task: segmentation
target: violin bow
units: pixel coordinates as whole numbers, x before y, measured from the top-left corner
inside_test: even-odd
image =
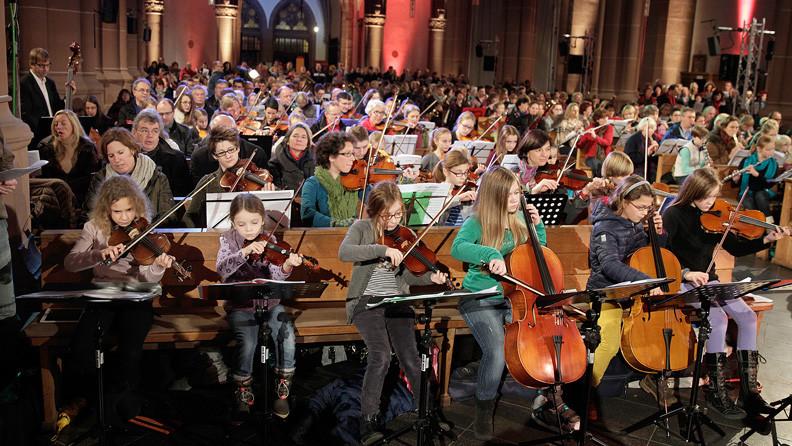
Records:
[[[576,131],[577,135],[572,145],[569,153],[565,159],[565,162],[562,168],[559,172],[559,175],[557,181],[560,181],[564,171],[567,169],[567,164],[577,149],[577,144],[582,135],[586,133],[588,130],[582,131]],[[608,125],[607,123],[602,125],[595,127],[589,130],[595,131],[598,129]]]
[[[313,134],[312,140],[329,128],[333,127],[340,119],[340,117],[336,117],[332,122],[328,124],[317,132],[314,136]]]
[[[710,263],[705,271],[705,273],[709,274],[709,272],[713,267],[718,254],[721,249],[723,244],[731,229],[738,215],[739,210],[747,193],[748,189],[747,187],[741,197],[741,198],[732,214],[722,237],[715,249]]]
[[[191,193],[186,196],[178,203],[152,223],[144,230],[139,233],[135,238],[128,242],[116,258],[119,259],[130,251],[145,237],[148,235],[188,201],[192,199],[196,194],[205,188],[217,177],[217,173],[215,172],[206,177],[203,183],[200,183]],[[106,266],[111,264],[114,262],[108,257],[100,264]]]
[[[244,166],[242,167],[242,171],[245,172],[250,164],[258,149],[254,149],[254,151],[252,152]],[[243,176],[244,175],[237,175],[237,178],[230,190],[232,193],[236,187]]]
[[[648,146],[649,146],[648,142],[650,137],[651,137],[648,133],[648,127],[647,130],[647,134],[644,138],[645,142],[644,161],[644,179],[647,179],[648,173]]]
[[[394,101],[390,111],[388,113],[385,124],[381,133],[377,146],[374,151],[369,151],[366,167],[365,179],[363,186],[363,199],[359,208],[358,217],[362,219],[362,214],[365,203],[366,189],[368,185],[368,181],[370,174],[370,167],[374,154],[379,152],[381,148],[387,128],[393,116],[395,110],[396,98],[399,92],[398,87],[394,96]]]
[[[423,237],[428,231],[437,221],[442,214],[448,209],[453,202],[461,193],[465,192],[466,187],[467,186],[463,185],[458,192],[451,197],[447,199],[443,206],[432,219],[422,231],[417,235],[415,240],[408,248],[404,253],[404,256],[407,256],[419,243]]]

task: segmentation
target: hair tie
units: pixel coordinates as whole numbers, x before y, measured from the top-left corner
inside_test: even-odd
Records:
[[[644,184],[651,187],[651,184],[647,181],[645,179],[634,184],[627,189],[623,195],[624,196],[628,195],[628,194],[636,188]]]

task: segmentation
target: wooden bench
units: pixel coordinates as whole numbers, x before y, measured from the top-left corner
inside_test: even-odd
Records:
[[[164,230],[173,240],[171,253],[192,268],[193,280],[181,284],[169,271],[162,280],[164,294],[154,302],[158,315],[146,339],[144,348],[192,348],[200,344],[229,345],[231,338],[223,309],[215,303],[199,300],[197,286],[221,281],[215,270],[220,230]],[[337,259],[338,248],[346,233],[346,229],[311,228],[290,230],[277,237],[287,242],[297,251],[316,258],[323,271],[310,277],[300,268],[291,275],[291,280],[326,281],[330,283],[321,298],[301,299],[288,302],[286,306],[294,322],[297,343],[341,342],[361,339],[354,325],[347,324],[344,307],[351,265]],[[55,353],[69,342],[74,325],[39,323],[38,319],[24,329],[33,346],[39,347],[40,353],[45,427],[51,427],[56,419],[56,381],[58,377]],[[559,256],[565,269],[564,289],[584,289],[589,276],[588,255],[591,225],[547,227],[548,246]],[[79,236],[80,231],[67,230],[63,231],[45,231],[42,236],[43,283],[70,283],[90,281],[90,272],[70,273],[63,268],[63,260]],[[456,334],[469,332],[454,304],[439,305],[434,314],[433,329],[436,343],[440,349],[440,375],[443,403],[450,401],[447,391]],[[441,268],[450,272],[452,278],[458,285],[464,276],[464,265],[450,256],[451,246],[458,228],[438,227],[429,231],[423,240],[429,248],[435,251]],[[716,268],[722,280],[730,280],[734,259],[725,252],[719,256]]]

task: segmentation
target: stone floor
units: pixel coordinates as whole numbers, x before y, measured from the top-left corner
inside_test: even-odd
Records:
[[[792,336],[788,335],[792,329],[792,292],[764,294],[775,301],[775,309],[764,316],[759,336],[759,348],[766,361],[760,368],[759,378],[764,387],[763,394],[768,401],[774,401],[792,395]],[[590,424],[590,432],[604,445],[680,445],[686,442],[673,438],[667,438],[664,432],[653,427],[641,429],[628,436],[619,435],[620,430],[655,411],[656,405],[653,399],[638,388],[631,388],[624,396],[602,400],[600,420]],[[223,439],[224,429],[218,424],[199,422],[182,426],[181,432],[167,437],[131,427],[129,432],[115,437],[117,445],[230,444],[289,444],[288,440],[280,439],[276,433],[283,429],[283,424],[276,423],[268,442],[261,442],[254,427],[244,427],[232,434],[230,439]],[[501,400],[496,411],[496,439],[485,444],[517,444],[521,442],[536,441],[540,444],[553,444],[542,439],[551,434],[535,425],[530,418],[530,401],[505,395]],[[444,409],[444,417],[453,424],[457,439],[443,444],[464,445],[478,445],[486,443],[475,439],[472,426],[475,410],[472,401],[454,402]],[[739,280],[749,277],[758,279],[775,277],[792,279],[792,271],[752,257],[738,261],[733,278]],[[742,421],[728,421],[710,411],[710,416],[727,434],[722,438],[705,427],[706,439],[713,445],[738,445],[739,437],[747,431]],[[792,423],[777,423],[778,433],[782,443],[792,443]],[[67,440],[85,429],[90,420],[86,420],[67,431],[59,443],[64,445]],[[746,445],[772,445],[771,437],[756,434],[746,441]],[[411,433],[391,444],[417,444],[415,434]],[[388,424],[388,429],[396,429],[408,423],[407,417],[403,416]],[[678,431],[678,420],[671,420],[672,430]],[[316,439],[315,444],[328,444],[322,439]],[[87,440],[80,445],[94,444],[95,441]],[[679,392],[686,397],[687,393],[684,389]]]

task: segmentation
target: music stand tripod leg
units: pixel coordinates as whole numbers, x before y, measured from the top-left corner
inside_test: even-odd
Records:
[[[94,353],[96,376],[96,386],[98,393],[98,398],[97,402],[98,408],[97,421],[90,429],[70,442],[67,446],[74,446],[78,444],[95,433],[98,435],[98,444],[102,446],[114,443],[111,436],[110,427],[106,425],[105,412],[104,387],[103,367],[104,361],[102,346],[104,335],[104,330],[100,316],[98,317],[95,332],[95,346]]]
[[[263,419],[259,419],[259,428],[261,436],[260,443],[265,446],[268,443],[269,435],[269,426],[271,415],[269,396],[269,383],[270,385],[268,360],[270,355],[270,347],[269,342],[271,338],[271,328],[269,325],[269,320],[268,301],[265,299],[262,305],[257,305],[255,315],[256,322],[258,326],[258,341],[260,357],[259,359],[261,368],[261,394],[263,414]]]
[[[591,381],[593,374],[593,367],[595,356],[595,352],[601,341],[600,332],[600,328],[598,324],[598,320],[601,312],[602,300],[605,296],[592,294],[591,308],[587,312],[587,320],[583,327],[586,348],[587,346],[587,365],[583,381],[588,388],[585,399],[584,412],[581,421],[581,429],[575,433],[578,445],[583,446],[587,439],[598,445],[605,446],[605,444],[592,435],[588,433],[588,407],[591,402],[591,393],[597,391],[591,387]]]

